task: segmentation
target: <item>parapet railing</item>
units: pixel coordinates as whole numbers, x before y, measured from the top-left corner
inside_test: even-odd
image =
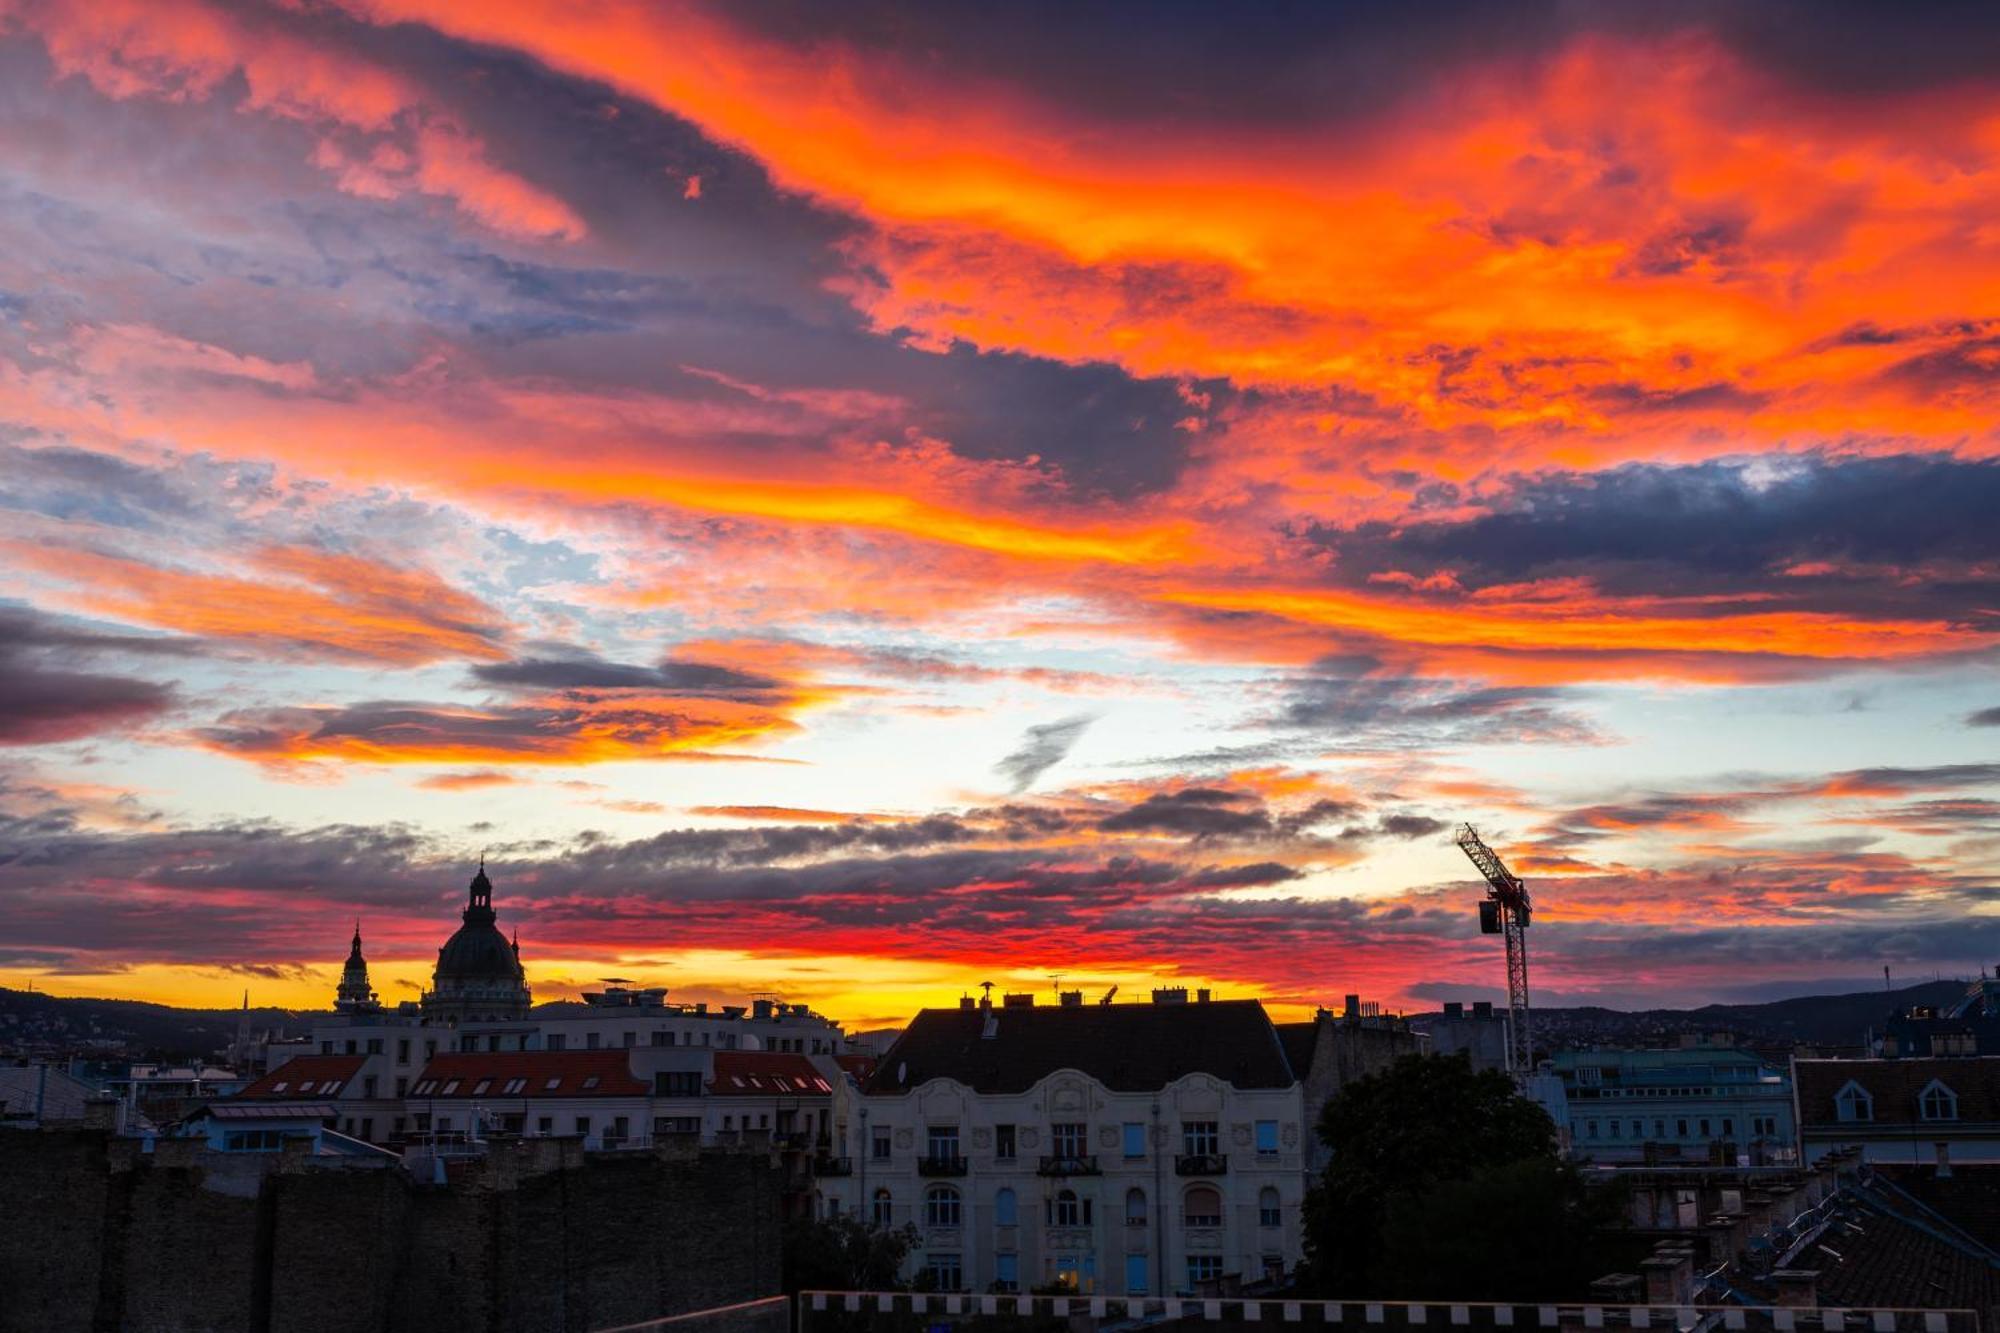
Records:
[[[1770,1330],[1774,1333],[1979,1333],[1980,1322],[1974,1310],[1882,1307],[1637,1304],[1534,1304],[1307,1300],[1235,1296],[1121,1296],[832,1291],[807,1291],[798,1295],[798,1333],[845,1327],[929,1329],[942,1317],[993,1330],[1028,1321],[1095,1319],[1100,1325],[1194,1321],[1231,1325],[1253,1323],[1300,1324],[1352,1330],[1549,1329],[1627,1329],[1706,1333]]]

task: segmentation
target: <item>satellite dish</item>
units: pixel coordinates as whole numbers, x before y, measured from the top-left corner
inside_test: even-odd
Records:
[[[907,1062],[899,1062],[897,1073],[897,1080],[899,1084],[907,1082]]]

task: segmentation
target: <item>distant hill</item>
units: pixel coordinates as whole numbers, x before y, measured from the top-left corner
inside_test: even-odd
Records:
[[[139,1059],[189,1059],[210,1056],[233,1041],[242,1010],[190,1009],[140,1001],[62,997],[0,987],[0,1054],[20,1056],[83,1053],[96,1049],[121,1052]],[[280,1029],[302,1034],[313,1015],[304,1012],[273,1008],[253,1008],[247,1011],[252,1032]]]
[[[1933,981],[1890,991],[1874,990],[1832,995],[1799,997],[1753,1004],[1715,1004],[1692,1009],[1617,1010],[1595,1006],[1535,1008],[1534,1019],[1538,1046],[1570,1047],[1594,1044],[1646,1044],[1688,1033],[1727,1031],[1756,1042],[1844,1046],[1860,1045],[1871,1029],[1879,1031],[1888,1014],[1911,1006],[1949,1004],[1966,993],[1964,981]],[[1436,1014],[1411,1016],[1418,1027]]]

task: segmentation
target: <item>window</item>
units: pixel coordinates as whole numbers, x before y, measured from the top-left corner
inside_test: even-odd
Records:
[[[1274,1228],[1282,1225],[1281,1207],[1279,1194],[1276,1188],[1268,1186],[1259,1191],[1259,1226],[1267,1228]]]
[[[282,1093],[287,1091],[289,1080],[280,1080],[273,1085],[273,1092]]]
[[[451,1079],[444,1082],[439,1091],[440,1096],[451,1096],[456,1095],[461,1084],[461,1079]]]
[[[1685,1119],[1677,1119],[1675,1122],[1675,1136],[1679,1139],[1686,1139],[1688,1136],[1688,1121]]]
[[[1602,1084],[1602,1066],[1579,1066],[1576,1073],[1578,1083],[1587,1086],[1597,1086]]]
[[[383,1050],[383,1040],[379,1038],[372,1038],[367,1040],[365,1047],[365,1052],[370,1055],[381,1054]]]
[[[659,1135],[682,1134],[699,1134],[701,1129],[701,1121],[699,1116],[663,1116],[654,1118],[654,1134]]]
[[[424,1043],[425,1053],[426,1060],[435,1055],[437,1047],[437,1043],[436,1039],[426,1039]]]
[[[628,1029],[622,1034],[623,1044],[626,1048],[633,1048],[636,1044],[637,1033]]]
[[[1220,1194],[1214,1187],[1203,1185],[1189,1189],[1184,1198],[1184,1224],[1190,1228],[1205,1227],[1210,1228],[1222,1226],[1222,1202]]]
[[[553,1117],[543,1116],[537,1119],[537,1134],[545,1136],[553,1134]]]
[[[397,1045],[396,1060],[398,1064],[405,1064],[409,1062],[410,1054],[410,1041],[406,1039],[399,1039]]]
[[[1958,1100],[1954,1092],[1939,1080],[1934,1080],[1921,1092],[1919,1100],[1921,1119],[1928,1121],[1949,1121],[1958,1119]]]
[[[1011,1124],[997,1124],[995,1128],[995,1157],[1000,1160],[1013,1160],[1016,1155],[1016,1145],[1015,1126]]]
[[[957,1125],[939,1126],[928,1127],[927,1140],[927,1155],[932,1161],[953,1159],[959,1157],[959,1144],[958,1129]]]
[[[477,1096],[484,1096],[490,1089],[493,1081],[489,1078],[482,1078],[476,1082],[470,1095]]]
[[[1733,1118],[1724,1118],[1721,1122],[1721,1131],[1724,1138],[1733,1138],[1735,1133]]]
[[[997,1290],[1004,1292],[1018,1291],[1018,1255],[1013,1253],[1002,1253],[995,1256],[994,1283]]]
[[[1279,1150],[1279,1129],[1278,1122],[1271,1120],[1260,1120],[1255,1123],[1255,1148],[1259,1157],[1275,1157]]]
[[[334,1042],[329,1039],[320,1041],[320,1053],[329,1055],[334,1053]]]
[[[560,1076],[551,1076],[545,1080],[544,1087],[544,1091],[554,1091],[559,1088],[561,1081]]]
[[[1656,1119],[1654,1122],[1654,1136],[1657,1140],[1666,1138],[1666,1123],[1664,1119]]]
[[[1711,1137],[1711,1121],[1705,1117],[1699,1120],[1699,1133],[1702,1138],[1707,1138]]]
[[[1128,1254],[1126,1258],[1126,1290],[1128,1294],[1138,1296],[1146,1295],[1149,1289],[1147,1256],[1143,1254]]]
[[[1128,1190],[1125,1197],[1125,1225],[1132,1227],[1142,1227],[1148,1225],[1148,1212],[1146,1196],[1142,1189],[1135,1187]]]
[[[552,1051],[561,1051],[566,1049],[566,1034],[550,1034],[546,1040],[546,1049]]]
[[[348,1039],[344,1041],[344,1053],[351,1055],[357,1053],[357,1042],[353,1039]]]
[[[893,1210],[893,1200],[890,1191],[886,1189],[877,1189],[872,1198],[872,1219],[874,1226],[886,1228],[892,1226]]]
[[[601,1044],[601,1034],[595,1032],[591,1032],[586,1035],[586,1049],[593,1050],[599,1049]]]
[[[960,1254],[931,1252],[927,1254],[924,1272],[929,1279],[932,1289],[942,1291],[959,1291],[963,1286]]]
[[[651,1044],[656,1047],[670,1046],[672,1042],[672,1032],[667,1030],[654,1030],[651,1035]]]
[[[1216,1155],[1219,1151],[1219,1134],[1218,1121],[1183,1121],[1184,1154],[1191,1156]]]
[[[1757,1137],[1776,1136],[1776,1118],[1771,1116],[1757,1116],[1752,1118],[1752,1134]]]
[[[1585,1122],[1585,1138],[1595,1139],[1598,1135],[1598,1121],[1594,1119]]]
[[[891,1155],[891,1131],[885,1128],[878,1128],[873,1131],[871,1147],[871,1156],[877,1160],[888,1160]]]
[[[1063,1189],[1050,1202],[1050,1224],[1059,1227],[1075,1227],[1089,1224],[1088,1202],[1081,1201],[1073,1190]]]
[[[1222,1260],[1219,1255],[1188,1255],[1186,1263],[1189,1287],[1198,1287],[1204,1284],[1216,1282],[1221,1278]]]
[[[594,1089],[599,1086],[600,1080],[598,1075],[593,1074],[586,1076],[583,1080],[581,1085],[584,1090],[589,1090]]]
[[[961,1197],[957,1189],[947,1185],[935,1185],[926,1190],[924,1198],[925,1224],[932,1227],[956,1227],[960,1225],[962,1212]]]
[[[574,1133],[586,1136],[590,1133],[591,1121],[588,1116],[577,1116],[574,1120]]]
[[[1018,1211],[1015,1191],[1010,1188],[1002,1188],[996,1193],[994,1203],[994,1221],[998,1226],[1015,1226],[1018,1221]]]
[[[298,1089],[299,1093],[309,1093],[315,1088],[315,1081],[308,1080],[299,1082]]]
[[[1607,1121],[1608,1135],[1612,1139],[1621,1138],[1621,1122],[1615,1119]]]
[[[1146,1126],[1142,1123],[1128,1122],[1123,1125],[1123,1156],[1128,1159],[1142,1159],[1146,1153]]]
[[[1835,1098],[1837,1119],[1846,1122],[1861,1122],[1872,1121],[1872,1096],[1856,1082],[1849,1081]]]
[[[702,1076],[699,1070],[684,1071],[663,1071],[655,1074],[655,1096],[698,1097],[702,1092]]]
[[[394,1080],[394,1097],[401,1098],[407,1095],[409,1080],[406,1076],[397,1076]]]
[[[1085,1155],[1088,1147],[1088,1127],[1085,1123],[1066,1122],[1051,1124],[1051,1142],[1053,1155],[1059,1158],[1078,1158]]]

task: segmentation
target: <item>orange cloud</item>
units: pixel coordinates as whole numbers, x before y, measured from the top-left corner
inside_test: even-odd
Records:
[[[394,566],[364,557],[301,547],[270,547],[252,554],[246,563],[261,577],[174,569],[71,546],[7,540],[0,547],[11,559],[72,587],[63,600],[80,610],[197,635],[290,651],[408,666],[455,658],[491,660],[502,657],[506,626],[496,611],[424,569]]]

